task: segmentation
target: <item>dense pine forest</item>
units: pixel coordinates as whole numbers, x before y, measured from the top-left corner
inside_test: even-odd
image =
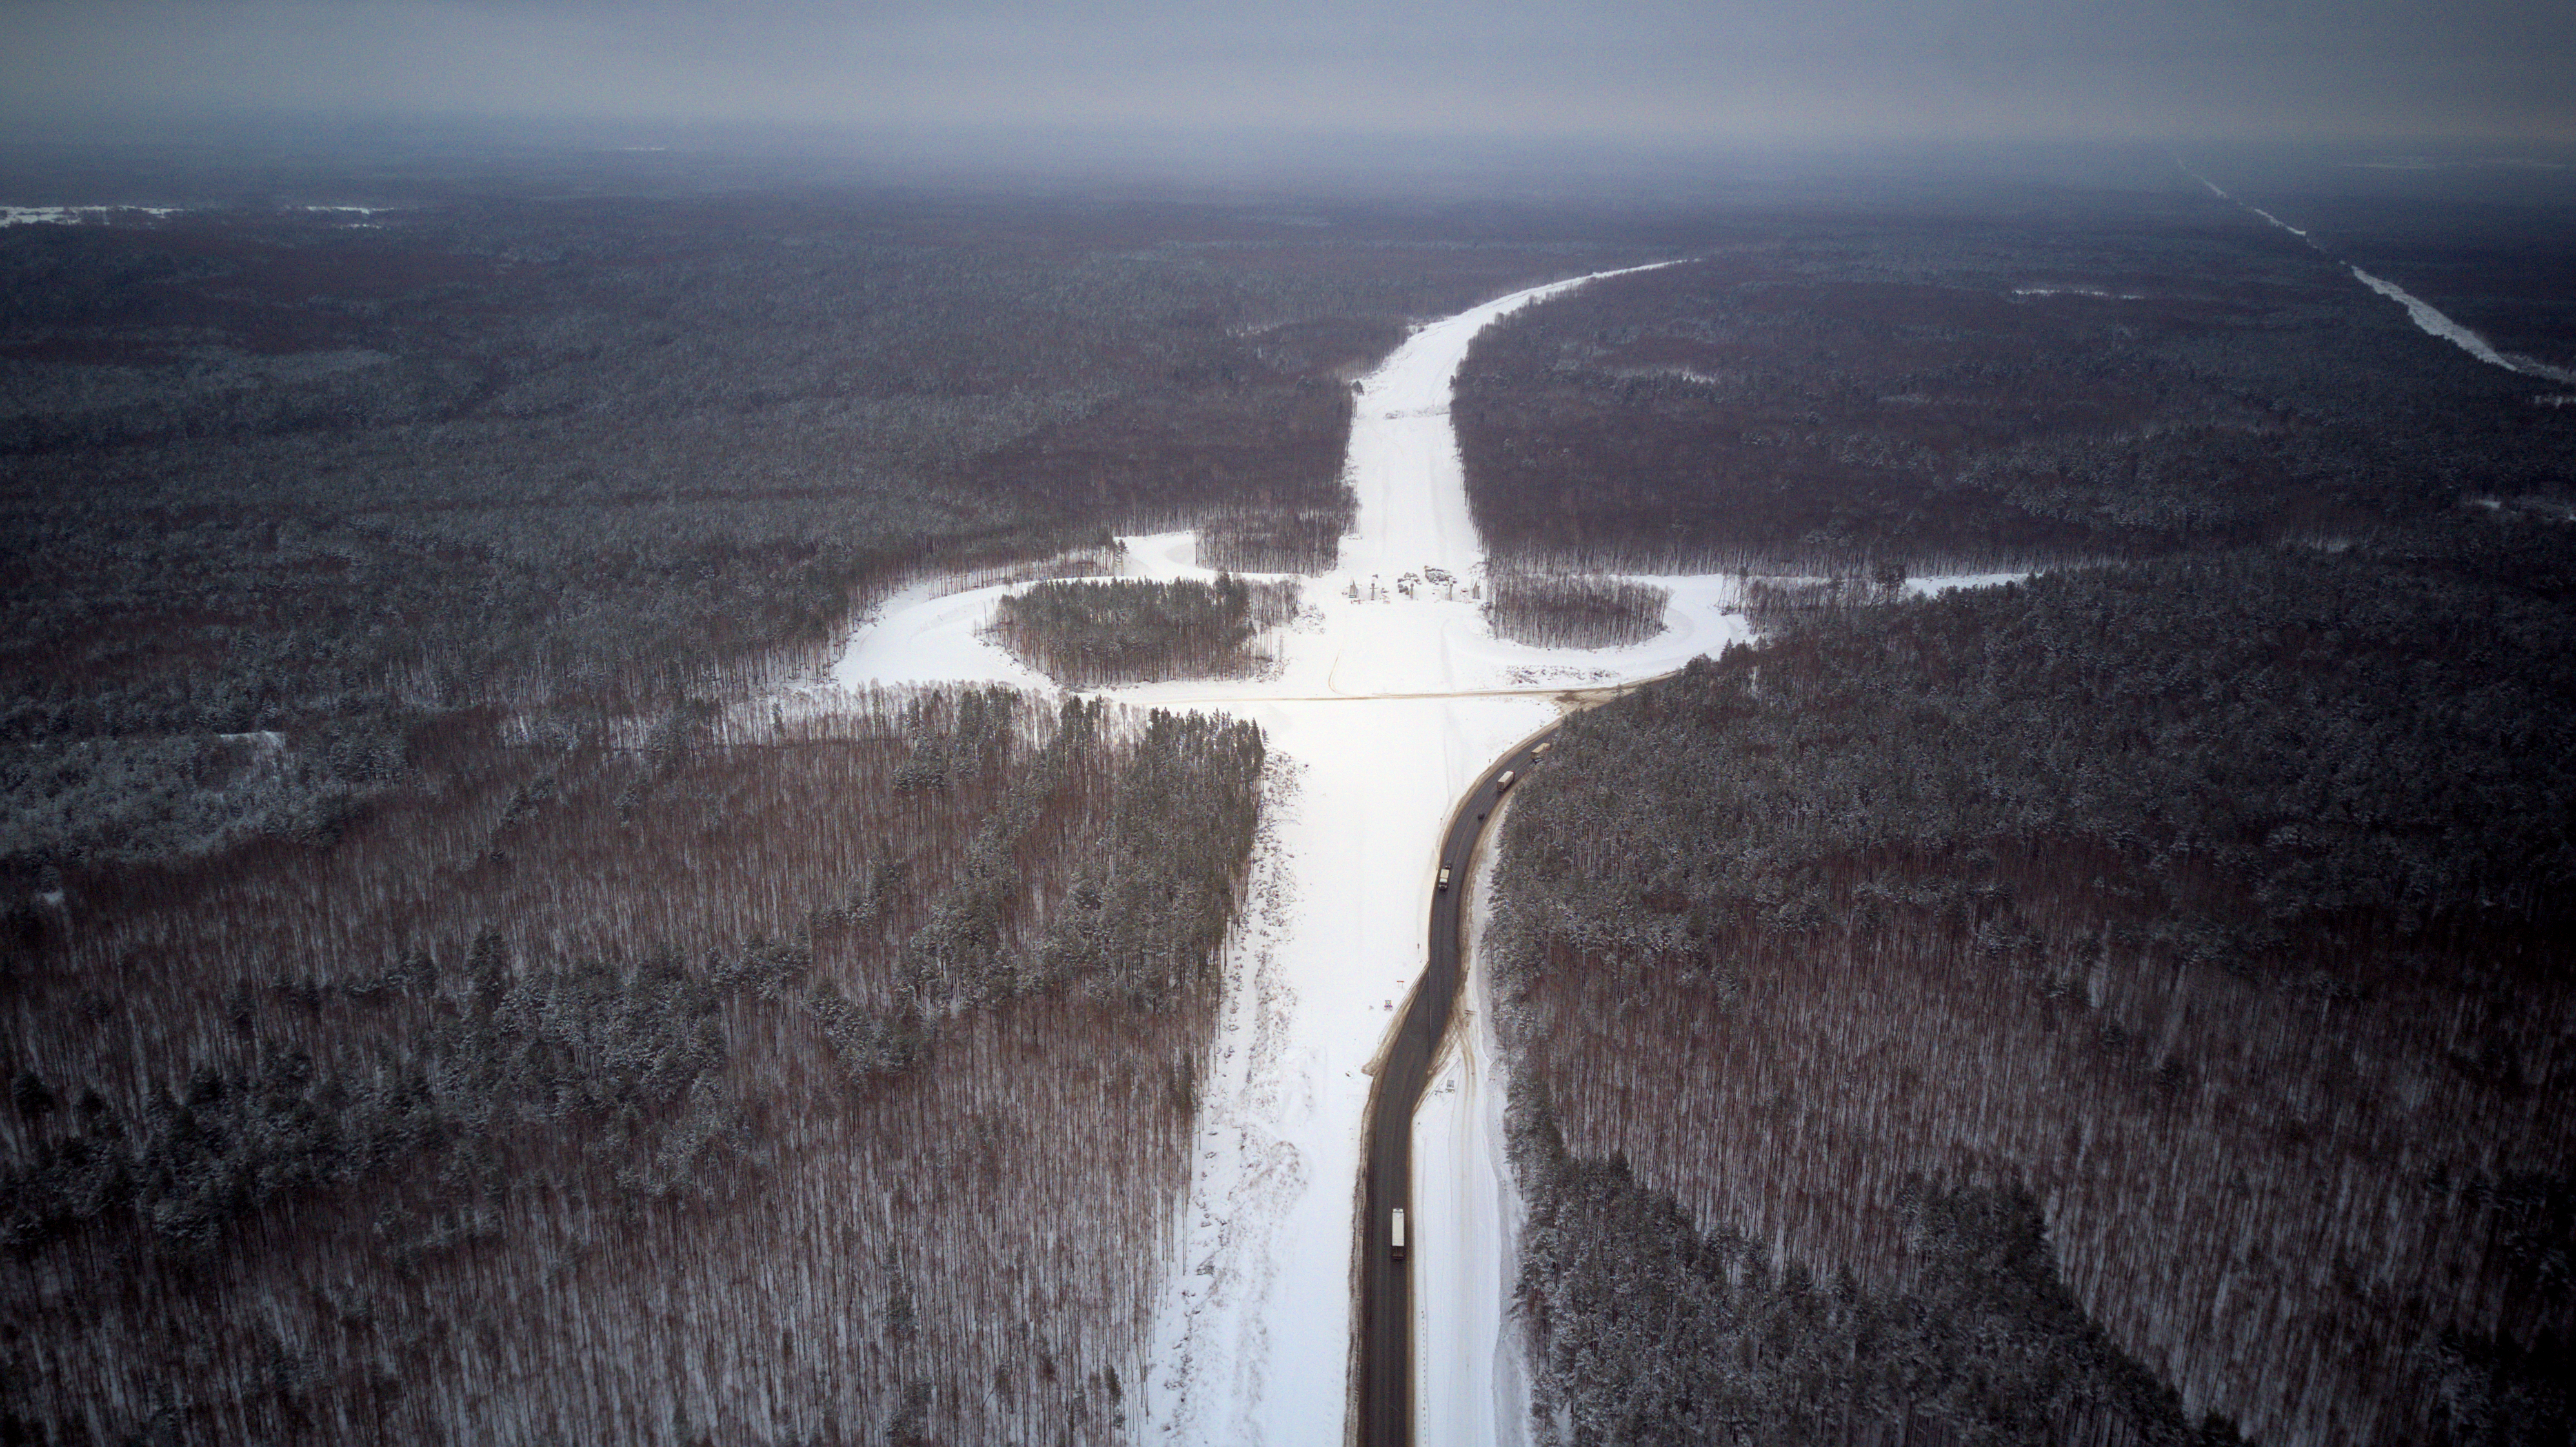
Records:
[[[797,717],[681,709],[647,730],[513,729],[490,710],[447,721],[396,785],[327,848],[270,840],[210,864],[85,880],[75,901],[17,917],[8,964],[13,1113],[5,1124],[5,1372],[13,1433],[54,1441],[758,1439],[1124,1440],[1122,1392],[1136,1380],[1216,995],[1215,969],[1255,830],[1262,743],[1251,727],[991,692],[866,696]]]
[[[2069,207],[2049,226],[1892,213],[1878,229],[1830,216],[1805,232],[1592,288],[1487,332],[1461,381],[1460,428],[1480,523],[1498,548],[1556,569],[1655,560],[1742,567],[1761,640],[1573,721],[1506,815],[1494,940],[1515,1082],[1512,1152],[1531,1210],[1518,1284],[1543,1440],[1563,1442],[2562,1442],[2576,1426],[2576,1118],[2563,1080],[2576,1056],[2576,771],[2575,427],[2544,375],[2514,375],[2427,335],[2325,253],[2206,195]],[[2442,240],[2428,214],[2346,203],[2305,209],[2427,291],[2470,278],[2485,322],[2565,265],[2564,232],[2479,213],[2477,245]],[[1909,569],[2083,563],[1998,589],[1907,599]],[[2559,323],[2538,303],[2501,341],[2546,352]]]
[[[1498,891],[1508,1034],[1523,1068],[1515,1155],[1534,1200],[1522,1301],[1565,1441],[1805,1440],[1814,1435],[1977,1441],[2174,1441],[2211,1429],[2265,1441],[2557,1442],[2571,1427],[2576,1120],[2561,1080],[2576,1054],[2567,900],[2576,897],[2576,541],[2545,515],[2476,511],[2342,549],[2259,549],[2042,576],[2023,586],[1896,604],[1781,595],[1764,640],[1576,721],[1513,806]]]
[[[1105,544],[1109,533],[1207,520],[1233,554],[1269,567],[1325,564],[1349,514],[1340,472],[1351,379],[1401,338],[1405,322],[1598,262],[1605,243],[1567,246],[1563,218],[1275,214],[1252,206],[1099,203],[778,187],[746,196],[707,182],[664,196],[548,194],[546,184],[612,186],[577,169],[565,178],[294,176],[291,191],[376,202],[370,214],[279,205],[274,174],[236,183],[262,197],[107,223],[0,227],[0,793],[9,803],[0,866],[23,895],[43,867],[197,854],[259,835],[323,833],[402,771],[410,732],[455,709],[589,704],[652,713],[687,695],[731,699],[825,658],[872,599],[921,570],[968,570]]]
[[[1419,321],[1532,282],[1682,253],[1698,260],[1585,288],[1499,323],[1471,353],[1454,408],[1498,635],[1593,648],[1660,631],[1659,566],[1740,570],[1762,639],[1574,721],[1505,813],[1494,943],[1525,1229],[1518,1295],[1542,1442],[2565,1442],[2576,1405],[2571,961],[2576,835],[2576,409],[2423,333],[2324,251],[2193,189],[1813,192],[1678,212],[971,195],[640,172],[586,157],[525,173],[252,167],[168,212],[0,228],[0,1314],[0,1440],[1126,1442],[1267,759],[1251,727],[978,689],[832,694],[814,681],[873,602],[914,581],[1024,583],[993,636],[1067,685],[1258,670],[1295,585],[1096,583],[1122,532],[1200,526],[1202,562],[1252,573],[1325,568],[1348,524],[1348,384]],[[2467,248],[2433,213],[2312,197],[2299,220],[2559,367],[2565,229],[2490,210]],[[1960,566],[2043,570],[2009,589],[1908,600],[1907,578]]]

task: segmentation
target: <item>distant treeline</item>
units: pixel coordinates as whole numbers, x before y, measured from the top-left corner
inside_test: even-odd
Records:
[[[1944,215],[1897,210],[1860,219],[1741,217],[1709,260],[1606,280],[1506,318],[1479,336],[1461,371],[1453,410],[1477,525],[1498,560],[1613,571],[1975,571],[2352,535],[2427,506],[2535,493],[2567,501],[2576,412],[2533,405],[2541,382],[2488,366],[2429,336],[2331,259],[2235,207],[2182,190],[2053,198],[2043,220],[1964,203]]]
[[[1213,582],[1124,580],[1043,582],[1000,600],[989,632],[1016,656],[1070,689],[1181,678],[1232,677],[1259,671],[1273,660],[1265,643],[1294,619],[1301,591],[1295,582],[1249,582],[1221,572]]]
[[[1910,603],[1771,613],[1768,638],[1570,722],[1507,816],[1494,933],[1532,1219],[1521,1286],[1545,1403],[1564,1404],[1571,1440],[2168,1441],[2213,1412],[2262,1441],[2540,1442],[2567,1436],[2576,1323],[2576,1100],[2562,1084],[2576,1041],[2576,547],[2565,525],[2513,513],[2427,524],[2338,552],[2296,547],[2083,571]]]
[[[1263,744],[1251,726],[988,691],[867,696],[803,718],[684,706],[630,739],[560,720],[509,726],[488,711],[447,721],[417,740],[417,767],[325,851],[283,842],[172,870],[67,869],[61,900],[13,911],[0,944],[11,1106],[0,1118],[0,1372],[11,1440],[511,1442],[843,1439],[1123,1442],[1179,1192],[1216,997],[1216,969],[1256,827]]]
[[[1497,636],[1538,646],[1596,648],[1636,644],[1662,633],[1671,590],[1636,581],[1575,574],[1555,574],[1512,570],[1493,573],[1483,615]]]

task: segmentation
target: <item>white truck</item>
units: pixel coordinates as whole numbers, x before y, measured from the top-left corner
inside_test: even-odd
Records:
[[[1450,867],[1444,865],[1439,869],[1436,888],[1440,891],[1446,891],[1450,888],[1452,872]]]
[[[1391,1246],[1393,1259],[1403,1259],[1406,1251],[1406,1212],[1404,1207],[1396,1207],[1392,1209],[1391,1224]]]

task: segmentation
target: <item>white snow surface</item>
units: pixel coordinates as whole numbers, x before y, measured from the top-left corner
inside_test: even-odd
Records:
[[[1631,647],[1545,650],[1495,639],[1467,591],[1485,572],[1447,412],[1453,378],[1475,333],[1499,316],[1593,278],[1530,289],[1420,328],[1361,384],[1347,461],[1360,512],[1336,573],[1304,581],[1306,607],[1264,677],[1117,687],[1101,692],[1125,704],[1220,711],[1261,725],[1274,761],[1240,929],[1228,953],[1218,1038],[1203,1079],[1199,1148],[1141,1402],[1140,1440],[1231,1447],[1340,1447],[1347,1405],[1357,1176],[1369,1068],[1425,962],[1437,847],[1459,797],[1488,764],[1559,715],[1561,690],[1652,678],[1749,636],[1734,576],[1653,577],[1672,592],[1663,635]],[[1418,1126],[1414,1215],[1423,1441],[1514,1441],[1527,1409],[1505,1331],[1516,1207],[1501,1149],[1502,1084],[1481,1004],[1470,994],[1471,1028],[1457,1036]],[[1049,685],[978,634],[1006,586],[945,593],[928,583],[893,596],[857,629],[832,675],[838,685],[994,681],[1040,689]],[[1122,538],[1127,576],[1204,579],[1191,533]],[[1454,577],[1398,593],[1398,580],[1428,567]]]
[[[934,583],[920,583],[891,595],[863,620],[831,673],[835,686],[855,690],[871,683],[999,683],[1043,691],[1053,688],[1052,682],[977,634],[991,619],[999,598],[1013,589],[1000,585],[943,594]]]
[[[2247,207],[2257,216],[2294,236],[2304,239],[2309,237],[2308,231],[2289,225],[2262,207]]]
[[[2113,292],[2101,288],[2077,286],[2041,287],[2014,287],[2013,295],[2027,297],[2045,297],[2067,295],[2098,299],[2112,299],[2125,300],[2146,299],[2146,294],[2140,293]]]
[[[2420,330],[2454,344],[2483,362],[2509,370],[2519,370],[2476,333],[2456,323],[2438,310],[2395,285],[2357,267],[2348,267],[2353,276],[2373,291],[2402,305]]]
[[[1103,692],[1127,704],[1218,710],[1262,725],[1275,762],[1242,925],[1229,952],[1218,1040],[1203,1080],[1200,1148],[1141,1402],[1143,1440],[1253,1447],[1341,1443],[1348,1393],[1355,1195],[1369,1067],[1424,963],[1437,845],[1459,796],[1493,759],[1558,716],[1557,690],[1654,677],[1748,635],[1731,577],[1656,578],[1674,592],[1663,635],[1632,647],[1585,651],[1538,649],[1495,639],[1467,592],[1484,574],[1447,413],[1452,379],[1475,332],[1506,313],[1590,278],[1529,289],[1419,328],[1360,388],[1347,461],[1360,512],[1336,573],[1304,581],[1307,606],[1267,677],[1120,687]],[[1448,1072],[1417,1210],[1419,1300],[1433,1323],[1470,1322],[1487,1349],[1502,1335],[1509,1222],[1491,1049],[1471,1036]],[[928,583],[891,597],[857,629],[832,674],[837,685],[993,681],[1040,689],[1047,683],[978,635],[1005,587],[945,593]],[[1424,1384],[1442,1400],[1482,1404],[1455,1421],[1479,1442],[1518,1424],[1525,1407],[1497,1397],[1493,1350],[1451,1355],[1447,1325],[1418,1339],[1433,1346]],[[1205,577],[1190,533],[1123,538],[1128,576]],[[1398,579],[1429,568],[1455,579],[1397,592]]]
[[[1491,918],[1491,880],[1495,858],[1490,835],[1468,873],[1475,903],[1467,922],[1469,970],[1460,990],[1458,1025],[1448,1057],[1438,1062],[1414,1125],[1414,1208],[1426,1222],[1444,1223],[1439,1231],[1419,1232],[1411,1248],[1416,1285],[1414,1339],[1425,1346],[1417,1362],[1415,1441],[1432,1447],[1518,1447],[1527,1439],[1528,1389],[1520,1333],[1508,1314],[1523,1206],[1507,1164],[1505,1128],[1506,1092],[1489,1011],[1482,925]]]
[[[1904,585],[1907,597],[1929,597],[1963,588],[1997,587],[2026,581],[2031,575],[2024,571],[1947,575],[1909,578]]]

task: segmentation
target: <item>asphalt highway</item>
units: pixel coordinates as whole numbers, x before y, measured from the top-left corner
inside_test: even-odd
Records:
[[[1555,729],[1551,727],[1490,767],[1462,802],[1442,843],[1439,864],[1451,870],[1452,886],[1433,895],[1427,966],[1376,1076],[1366,1120],[1363,1193],[1365,1216],[1356,1321],[1359,1447],[1404,1447],[1412,1441],[1412,1300],[1409,1261],[1394,1258],[1391,1245],[1392,1209],[1411,1205],[1411,1122],[1427,1083],[1430,1065],[1450,1022],[1461,973],[1461,927],[1471,854],[1500,793],[1496,781],[1506,769],[1526,778]],[[1443,1227],[1407,1209],[1408,1244]]]

